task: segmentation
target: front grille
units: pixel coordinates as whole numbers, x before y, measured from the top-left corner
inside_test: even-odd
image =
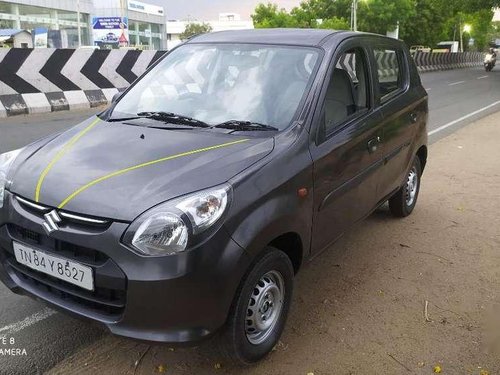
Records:
[[[14,224],[8,224],[7,229],[12,240],[21,242],[52,254],[92,267],[94,274],[94,291],[88,291],[72,284],[29,268],[17,262],[12,251],[5,252],[5,259],[10,268],[21,281],[26,284],[28,288],[36,291],[43,295],[49,295],[51,299],[64,305],[69,303],[92,314],[115,319],[123,313],[126,301],[126,276],[111,258],[99,251],[52,238],[43,233],[39,233]]]
[[[16,226],[15,227],[14,229],[16,232],[22,239],[23,240],[27,242],[39,244],[40,242],[40,234],[30,230]]]

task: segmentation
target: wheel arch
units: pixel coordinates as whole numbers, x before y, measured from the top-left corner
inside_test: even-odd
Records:
[[[424,171],[426,165],[428,153],[427,146],[423,145],[418,149],[416,154],[420,161],[422,172]]]

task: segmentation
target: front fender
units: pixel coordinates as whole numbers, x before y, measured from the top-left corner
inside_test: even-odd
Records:
[[[233,240],[249,253],[253,257],[257,256],[271,242],[278,237],[291,232],[298,234],[301,240],[303,252],[302,258],[306,258],[309,254],[311,238],[313,202],[313,167],[311,158],[306,144],[297,142],[284,152],[280,152],[265,163],[259,164],[246,171],[245,175],[234,179],[230,181],[233,187],[233,201],[225,225]],[[299,197],[298,190],[302,188],[307,189],[308,193],[305,197]]]

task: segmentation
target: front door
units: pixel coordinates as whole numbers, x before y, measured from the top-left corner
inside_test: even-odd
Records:
[[[381,115],[373,106],[374,100],[372,86],[372,77],[367,50],[355,39],[342,46],[330,69],[329,75],[322,92],[319,110],[315,117],[314,124],[316,139],[311,149],[314,165],[314,219],[312,252],[319,252],[335,240],[355,222],[365,217],[376,205],[381,197],[378,190],[379,176],[383,162]]]

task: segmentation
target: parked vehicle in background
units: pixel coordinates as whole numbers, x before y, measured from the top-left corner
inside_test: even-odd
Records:
[[[432,48],[421,45],[412,45],[409,50],[412,55],[416,53],[417,52],[430,53]]]
[[[79,316],[98,322],[115,334],[154,342],[193,343],[216,334],[224,352],[232,359],[246,364],[259,361],[275,347],[283,331],[292,299],[294,276],[304,264],[331,246],[344,233],[387,201],[391,212],[398,217],[410,216],[416,205],[427,156],[428,98],[408,49],[400,40],[375,35],[331,30],[258,29],[212,33],[194,37],[165,56],[112,103],[111,108],[65,132],[44,138],[22,149],[0,155],[0,279],[14,292],[33,296]]]
[[[459,42],[457,41],[442,41],[441,43],[440,41],[432,51],[434,53],[458,53],[459,51]]]

